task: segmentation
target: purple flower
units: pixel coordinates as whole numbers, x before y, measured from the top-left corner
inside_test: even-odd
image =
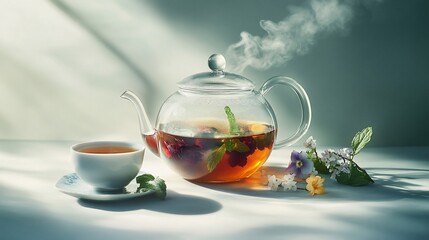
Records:
[[[290,173],[294,173],[297,178],[300,179],[304,179],[308,177],[312,172],[314,168],[313,162],[307,158],[307,153],[303,152],[301,152],[293,151],[291,155],[291,161],[286,171]]]

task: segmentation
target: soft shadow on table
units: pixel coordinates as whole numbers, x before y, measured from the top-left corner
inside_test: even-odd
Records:
[[[167,198],[163,200],[157,198],[155,194],[121,201],[94,201],[79,199],[78,202],[83,207],[98,209],[108,211],[113,211],[118,212],[139,210],[141,209],[172,214],[183,215],[198,215],[207,214],[219,211],[223,207],[220,203],[211,199],[193,195],[180,194],[174,191],[168,190]]]
[[[367,171],[376,183],[367,186],[357,187],[342,185],[331,179],[329,175],[323,175],[325,182],[326,194],[315,196],[321,200],[370,201],[390,201],[404,198],[421,199],[429,199],[429,191],[425,190],[418,190],[419,187],[424,187],[423,181],[429,182],[429,170],[423,169],[373,168],[367,168]],[[299,190],[295,192],[285,192],[281,191],[275,192],[270,191],[267,186],[263,186],[260,171],[249,178],[239,182],[220,184],[204,184],[198,183],[199,186],[218,191],[241,195],[265,198],[288,199],[303,199],[301,200],[311,199],[305,191]],[[269,174],[273,174],[280,176],[285,175],[285,168],[274,166],[264,166],[260,169]],[[299,183],[300,187],[305,187],[305,183]]]

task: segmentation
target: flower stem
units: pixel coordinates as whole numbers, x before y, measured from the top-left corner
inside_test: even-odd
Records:
[[[332,153],[334,154],[341,158],[345,161],[346,160],[352,162],[353,162],[352,158],[348,159],[350,158],[346,158],[340,155],[335,152]]]
[[[349,159],[350,158],[346,158],[334,152],[334,154],[343,159],[344,163],[346,159],[347,161],[351,162],[355,162],[353,160],[354,155],[350,155],[353,156]],[[362,171],[364,171],[364,169],[363,169],[356,164],[353,165],[357,166],[355,167]]]
[[[318,154],[316,148],[314,148],[314,152],[316,155],[316,159],[320,161],[320,157],[319,159]]]

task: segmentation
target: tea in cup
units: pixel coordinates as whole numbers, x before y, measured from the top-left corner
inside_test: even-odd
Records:
[[[145,149],[141,146],[131,143],[116,141],[96,141],[77,144],[71,147],[71,151],[76,173],[82,180],[100,190],[114,190],[121,189],[128,185],[137,175],[140,170],[143,161],[144,151]]]

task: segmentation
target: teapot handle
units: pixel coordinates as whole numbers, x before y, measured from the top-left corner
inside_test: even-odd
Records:
[[[302,113],[301,116],[301,121],[298,130],[291,136],[285,139],[281,140],[276,140],[274,144],[274,150],[285,146],[289,146],[293,144],[299,140],[307,131],[310,125],[311,121],[311,108],[310,101],[305,91],[301,85],[297,83],[294,79],[288,77],[282,76],[277,76],[272,78],[271,78],[264,83],[260,90],[261,95],[264,96],[276,85],[284,85],[289,87],[295,92],[299,99],[301,106]]]

